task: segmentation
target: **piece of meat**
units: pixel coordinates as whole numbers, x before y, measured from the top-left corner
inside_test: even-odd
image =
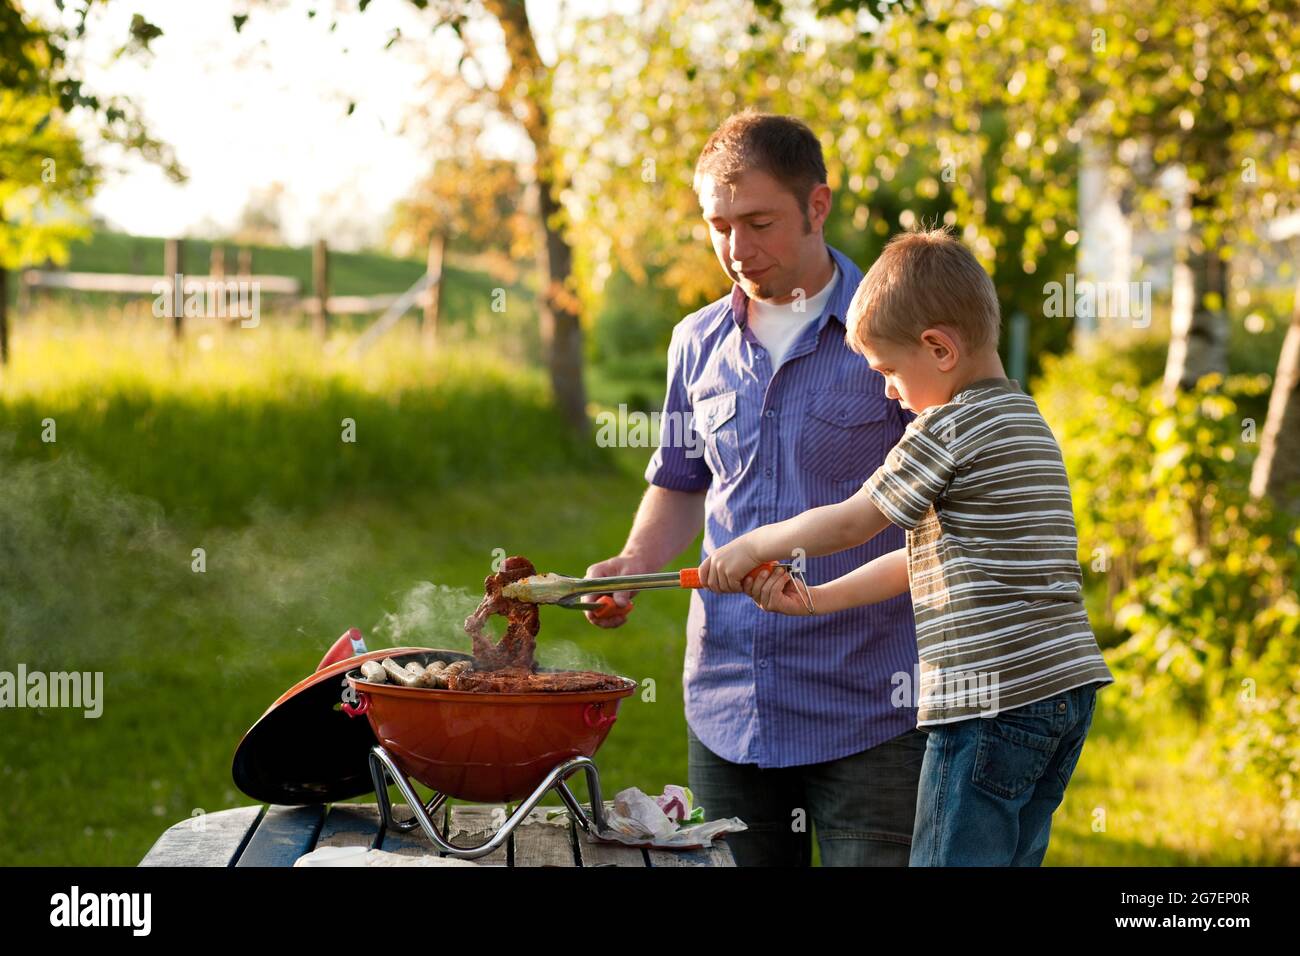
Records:
[[[484,581],[485,596],[476,610],[465,622],[465,630],[471,637],[475,669],[447,675],[447,689],[486,693],[528,693],[622,689],[626,684],[623,678],[595,672],[575,671],[537,673],[535,657],[536,638],[540,629],[540,617],[537,605],[505,597],[501,592],[504,586],[537,573],[534,565],[521,555],[507,558],[501,571],[488,576]],[[494,614],[506,616],[507,632],[495,646],[484,632],[487,619]]]
[[[449,689],[486,693],[534,693],[609,690],[620,689],[627,685],[623,678],[598,672],[580,671],[569,671],[549,673],[536,673],[517,668],[507,668],[493,671],[467,671],[457,675],[449,681]]]
[[[540,617],[537,606],[503,596],[501,590],[505,585],[536,574],[536,569],[527,559],[519,556],[511,556],[505,560],[502,571],[486,576],[484,584],[485,592],[483,600],[475,611],[465,622],[465,629],[471,638],[476,671],[492,671],[508,668],[516,668],[531,672],[535,670],[535,639],[540,627]],[[487,618],[495,614],[505,615],[508,629],[501,641],[494,645],[483,631]]]

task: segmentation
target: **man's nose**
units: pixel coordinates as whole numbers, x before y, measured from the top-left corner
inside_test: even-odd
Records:
[[[886,397],[892,400],[898,400],[900,396],[897,390],[888,378],[886,381]]]
[[[730,238],[730,255],[733,266],[738,267],[745,265],[748,260],[752,260],[754,250],[754,246],[744,234],[745,230],[738,228],[733,228]]]

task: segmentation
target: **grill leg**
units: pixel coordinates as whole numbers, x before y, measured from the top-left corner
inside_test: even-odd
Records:
[[[471,859],[486,855],[503,846],[513,831],[538,804],[548,791],[554,788],[584,830],[591,834],[593,821],[584,811],[564,781],[580,769],[585,771],[592,802],[592,817],[597,828],[603,828],[605,822],[597,767],[589,757],[581,756],[572,758],[554,767],[489,840],[475,847],[460,847],[450,843],[439,834],[431,816],[447,799],[447,794],[437,794],[424,806],[407,777],[398,768],[389,753],[379,744],[372,748],[369,760],[371,773],[383,825],[402,832],[410,832],[418,826],[440,851],[450,856]],[[412,810],[412,819],[400,821],[395,820],[387,789],[390,778]]]

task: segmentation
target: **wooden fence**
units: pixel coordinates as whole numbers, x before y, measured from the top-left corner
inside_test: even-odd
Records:
[[[305,295],[300,281],[293,277],[252,273],[251,250],[239,249],[237,272],[227,273],[225,248],[214,245],[207,274],[187,274],[184,269],[185,249],[183,240],[170,239],[164,243],[164,269],[161,275],[86,273],[31,269],[18,273],[19,312],[29,306],[33,292],[41,289],[131,295],[174,295],[175,277],[180,277],[183,292],[233,281],[255,283],[259,293],[283,298],[288,309],[310,315],[314,332],[323,340],[328,334],[330,316],[383,313],[362,335],[363,352],[406,312],[417,305],[422,307],[421,338],[430,349],[436,342],[442,286],[441,271],[445,237],[436,234],[430,241],[426,273],[403,294],[331,295],[329,291],[329,251],[324,239],[314,243],[312,258],[312,289]],[[7,273],[0,269],[0,365],[7,362],[10,350],[7,305]],[[184,308],[168,309],[176,339],[184,337]]]

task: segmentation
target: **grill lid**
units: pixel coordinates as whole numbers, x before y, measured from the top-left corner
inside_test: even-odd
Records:
[[[243,793],[261,802],[286,805],[319,804],[348,799],[374,792],[367,758],[376,741],[368,720],[348,716],[341,708],[343,692],[347,685],[344,675],[369,660],[381,660],[389,656],[403,665],[408,659],[462,659],[470,655],[455,651],[410,647],[382,649],[339,658],[341,644],[344,653],[364,644],[355,628],[344,635],[314,673],[284,692],[243,736],[235,752],[232,768],[233,781]]]

